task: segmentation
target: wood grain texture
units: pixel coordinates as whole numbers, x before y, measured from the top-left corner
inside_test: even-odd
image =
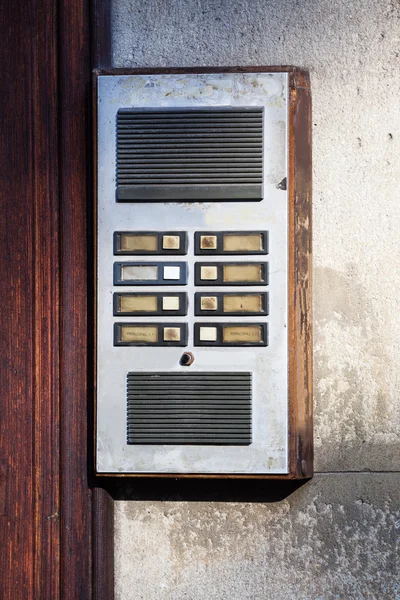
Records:
[[[0,200],[1,204],[0,274],[3,285],[0,312],[2,335],[0,339],[1,381],[0,409],[2,418],[0,428],[2,472],[6,495],[0,520],[0,538],[3,542],[0,557],[0,597],[5,600],[19,598],[57,598],[59,526],[58,511],[58,386],[54,374],[58,364],[58,345],[57,260],[51,265],[52,257],[57,256],[57,168],[48,170],[48,159],[57,144],[54,63],[52,57],[56,43],[54,16],[50,3],[44,0],[40,6],[33,2],[2,4],[0,21],[1,35],[0,62],[2,66],[2,86],[6,91],[0,104],[1,142],[2,151]],[[39,66],[41,61],[45,63],[39,76]],[[41,39],[43,44],[39,46],[36,39]]]
[[[312,298],[311,294],[312,256],[312,196],[311,129],[311,99],[310,84],[308,72],[295,68],[290,75],[289,150],[289,274],[289,421],[290,443],[290,469],[292,478],[310,478],[313,473],[312,347]]]
[[[60,127],[60,161],[61,251],[61,291],[62,301],[61,316],[62,360],[60,366],[61,400],[61,487],[63,491],[61,501],[62,527],[60,576],[62,589],[66,597],[88,597],[88,581],[92,568],[92,543],[91,532],[92,514],[91,491],[88,484],[87,420],[89,405],[87,374],[88,370],[87,347],[88,323],[87,288],[87,204],[89,191],[87,186],[88,150],[85,132],[87,124],[86,86],[89,63],[88,32],[88,2],[77,3],[66,0],[59,3],[62,15],[60,37],[59,93],[61,118]],[[79,549],[86,545],[85,554]]]
[[[107,0],[92,0],[91,7],[91,27],[92,49],[92,56],[91,61],[93,66],[97,68],[105,68],[110,67],[112,61],[111,44],[111,2]]]
[[[289,471],[287,475],[185,474],[178,473],[164,474],[110,474],[103,477],[132,478],[228,479],[283,480],[309,479],[313,473],[312,349],[312,298],[311,294],[312,226],[311,104],[310,78],[307,71],[291,66],[255,66],[251,67],[219,67],[98,69],[94,71],[94,80],[101,75],[165,74],[247,72],[287,72],[289,76],[289,185],[288,189],[289,215],[289,289],[288,293],[289,317],[288,335],[289,339],[289,393],[288,404],[290,437],[289,442]],[[96,82],[94,88],[96,94]]]
[[[60,147],[60,161],[62,308],[61,328],[62,332],[61,391],[61,487],[63,491],[61,502],[63,525],[61,541],[61,579],[63,592],[67,598],[94,598],[98,600],[108,600],[113,597],[112,506],[106,491],[94,489],[92,456],[93,422],[93,375],[92,371],[93,333],[93,304],[88,285],[93,262],[91,241],[93,223],[88,217],[91,205],[92,184],[91,167],[91,87],[89,11],[89,2],[64,0],[59,3],[62,13],[60,37],[60,98],[61,102]]]
[[[106,491],[95,489],[87,451],[92,424],[88,383],[90,376],[87,366],[87,219],[90,173],[90,126],[88,96],[91,66],[88,4],[72,0],[65,4],[50,0],[27,0],[22,3],[3,3],[0,12],[2,84],[5,89],[0,106],[0,139],[2,148],[0,202],[0,276],[3,284],[0,311],[2,334],[0,338],[0,412],[0,537],[2,544],[0,555],[0,599],[5,600],[24,598],[41,600],[67,598],[109,600],[113,598],[112,527],[112,504]]]
[[[34,119],[32,134],[32,166],[34,177],[34,195],[32,244],[34,263],[33,321],[34,325],[34,384],[33,395],[34,439],[33,462],[35,482],[34,495],[35,518],[34,569],[34,598],[58,598],[60,594],[59,569],[60,561],[60,424],[59,363],[60,359],[59,300],[59,264],[58,259],[59,231],[58,165],[56,159],[58,151],[57,60],[57,12],[53,0],[42,0],[32,5],[34,29],[32,110]]]

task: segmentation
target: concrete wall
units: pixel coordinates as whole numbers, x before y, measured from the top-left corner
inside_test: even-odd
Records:
[[[112,0],[113,66],[165,66],[293,64],[310,68],[313,94],[315,415],[316,474],[313,481],[280,502],[196,502],[147,500],[132,483],[130,496],[137,500],[116,502],[116,596],[118,600],[261,600],[400,599],[400,559],[395,555],[400,532],[399,471],[400,446],[399,441],[400,250],[399,235],[400,211],[400,4],[398,0],[174,0]]]

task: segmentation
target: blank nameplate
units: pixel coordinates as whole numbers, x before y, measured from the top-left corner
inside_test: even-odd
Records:
[[[186,293],[182,292],[172,293],[114,293],[114,316],[165,316],[169,313],[177,316],[186,315],[188,302]]]
[[[247,252],[259,252],[263,250],[263,242],[261,234],[224,234],[223,239],[223,248],[224,252],[235,252],[239,253],[244,251]]]
[[[170,232],[158,231],[154,232],[138,231],[139,232],[132,231],[128,232],[114,232],[114,254],[119,255],[182,255],[187,253],[187,232]]]
[[[158,268],[156,265],[152,266],[148,266],[140,265],[130,266],[128,265],[121,268],[121,277],[122,281],[156,281],[158,278]]]
[[[213,262],[211,263],[195,263],[195,285],[200,286],[207,286],[250,285],[268,285],[268,263],[264,262],[242,262],[238,263],[224,262]]]
[[[187,323],[152,323],[118,323],[114,324],[114,346],[187,346]]]
[[[152,313],[157,312],[157,296],[150,296],[131,295],[127,296],[120,296],[119,312],[124,313],[138,313],[147,312]]]
[[[262,295],[259,294],[255,295],[228,295],[224,296],[223,301],[223,313],[252,313],[256,314],[265,312],[263,309],[263,300]]]
[[[125,252],[129,252],[131,251],[135,253],[143,252],[157,252],[158,248],[158,239],[157,235],[126,234],[121,234],[120,241],[120,250]]]
[[[114,285],[187,285],[187,264],[184,262],[128,262],[124,263],[114,263]]]
[[[232,265],[223,265],[223,282],[238,282],[259,283],[263,281],[262,267],[258,264],[244,264],[242,265],[236,264]]]

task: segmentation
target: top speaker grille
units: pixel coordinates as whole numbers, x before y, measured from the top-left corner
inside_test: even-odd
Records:
[[[263,196],[262,188],[263,176],[263,108],[223,108],[213,107],[198,109],[119,109],[117,116],[117,200],[122,201],[198,201],[261,200]]]

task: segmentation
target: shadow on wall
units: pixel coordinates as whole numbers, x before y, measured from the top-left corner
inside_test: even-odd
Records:
[[[133,500],[201,502],[213,501],[230,502],[278,502],[284,499],[304,485],[305,481],[269,481],[244,479],[240,480],[224,479],[194,479],[160,478],[153,477],[151,478],[123,478],[117,479],[104,478],[101,482],[97,480],[96,485],[106,488],[114,500]]]

